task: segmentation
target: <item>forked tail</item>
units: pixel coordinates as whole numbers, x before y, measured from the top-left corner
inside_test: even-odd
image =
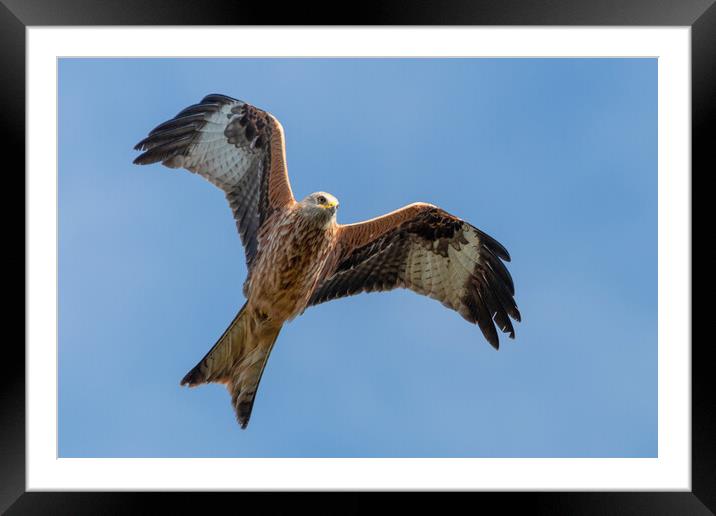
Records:
[[[224,383],[230,392],[237,419],[242,429],[247,427],[259,383],[269,356],[281,328],[269,322],[258,314],[252,313],[245,304],[221,337],[205,356],[181,381],[181,385],[192,387],[206,383]]]

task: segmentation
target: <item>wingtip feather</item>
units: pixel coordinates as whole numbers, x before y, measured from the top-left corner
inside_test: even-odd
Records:
[[[499,338],[496,333],[494,335],[490,335],[484,331],[483,330],[483,334],[486,339],[493,349],[498,350],[499,350],[500,345]]]

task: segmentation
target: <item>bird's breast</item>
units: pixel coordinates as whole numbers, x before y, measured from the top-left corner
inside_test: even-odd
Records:
[[[317,228],[305,223],[298,215],[290,214],[274,221],[268,221],[259,236],[259,248],[254,266],[251,272],[247,294],[251,303],[275,320],[287,320],[293,318],[304,309],[333,243],[334,228]]]

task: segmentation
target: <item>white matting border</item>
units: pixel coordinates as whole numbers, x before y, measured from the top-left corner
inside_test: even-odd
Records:
[[[558,28],[554,27],[434,28],[267,28],[213,27],[209,28],[31,27],[27,29],[27,414],[27,490],[69,490],[404,489],[518,490],[690,490],[691,380],[691,270],[690,169],[691,165],[690,28]],[[255,459],[79,459],[57,458],[57,58],[61,56],[114,57],[136,56],[197,57],[285,56],[308,57],[395,57],[658,57],[658,297],[658,437],[658,458],[648,459]]]

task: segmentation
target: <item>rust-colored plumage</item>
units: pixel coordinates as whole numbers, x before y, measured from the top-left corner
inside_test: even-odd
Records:
[[[161,163],[172,168],[182,167],[205,178],[225,192],[245,248],[249,273],[243,288],[247,301],[207,355],[182,379],[182,385],[193,386],[213,382],[227,385],[240,426],[246,428],[263,370],[283,324],[303,312],[309,306],[358,293],[407,288],[437,300],[479,326],[490,345],[499,348],[498,329],[515,338],[511,320],[521,320],[514,298],[514,283],[503,262],[511,260],[505,248],[494,239],[468,223],[429,203],[414,203],[383,216],[360,223],[344,225],[336,224],[337,199],[324,192],[315,192],[299,202],[294,199],[287,174],[284,133],[280,124],[271,114],[236,99],[214,93],[152,130],[135,148],[144,152],[133,161],[138,164]]]

